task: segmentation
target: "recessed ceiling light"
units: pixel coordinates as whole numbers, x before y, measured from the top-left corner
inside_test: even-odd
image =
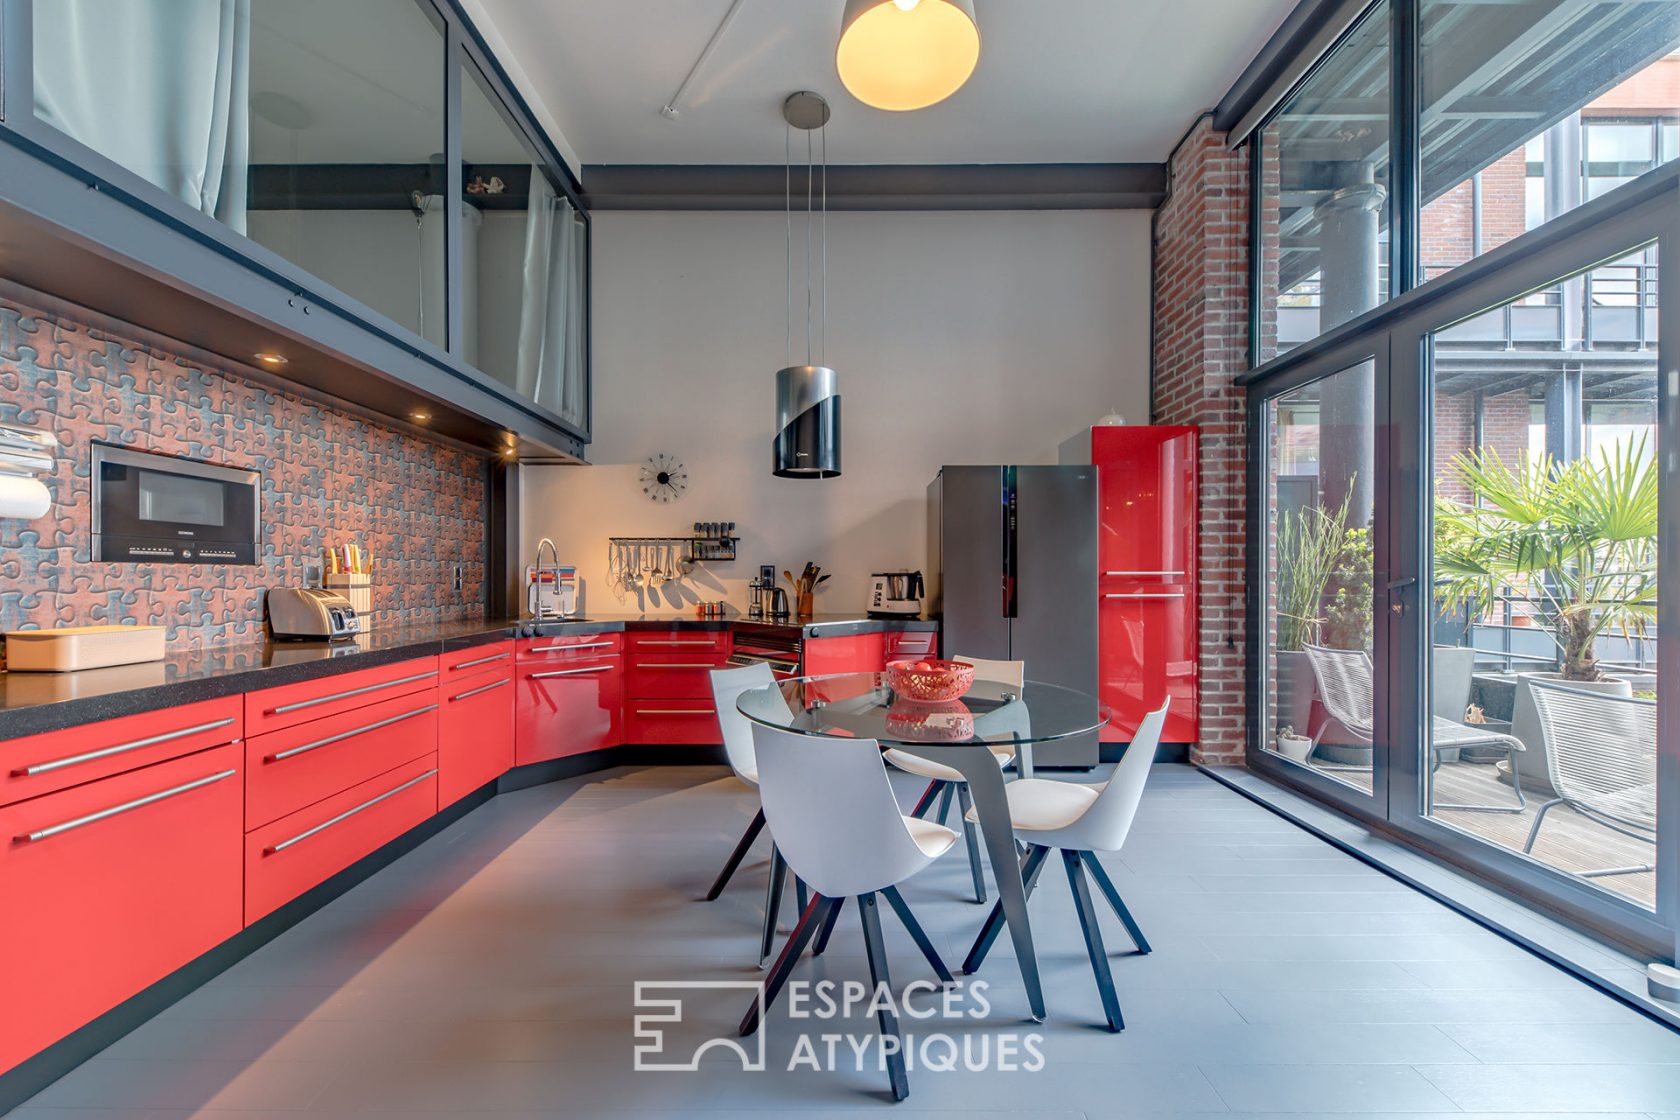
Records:
[[[287,364],[288,360],[285,356],[278,353],[270,352],[259,352],[253,355],[256,360],[266,365],[277,366]]]

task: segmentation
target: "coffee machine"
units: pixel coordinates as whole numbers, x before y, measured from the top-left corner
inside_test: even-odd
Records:
[[[888,619],[921,616],[925,589],[923,574],[919,571],[902,570],[871,573],[867,613],[870,618]]]

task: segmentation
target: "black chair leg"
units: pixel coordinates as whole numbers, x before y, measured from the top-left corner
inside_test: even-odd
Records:
[[[817,934],[812,950],[813,956],[820,956],[825,952],[845,902],[845,897],[834,899],[835,903]]]
[[[796,904],[798,912],[802,914],[808,905],[808,889],[806,883],[796,874],[794,880],[796,895]]]
[[[943,983],[954,983],[954,977],[942,960],[937,951],[896,887],[889,886],[881,890],[880,894],[884,896],[922,953]]]
[[[1005,924],[1001,901],[994,905],[962,966],[964,974],[972,974],[977,971]],[[1020,871],[1026,896],[1030,898],[1049,851],[1046,847],[1031,845],[1024,857]]]
[[[983,904],[988,900],[981,860],[979,837],[976,824],[967,817],[972,807],[972,798],[966,782],[956,786],[962,823],[974,887],[976,904]]]
[[[748,851],[766,824],[765,812],[760,807],[737,844],[705,897],[708,902],[717,899],[740,865]]]
[[[936,779],[931,781],[918,800],[910,815],[917,818],[922,818],[927,812],[944,785],[942,781]]]
[[[787,872],[787,865],[778,849],[773,847],[761,940],[759,967],[764,968],[773,949]]]
[[[875,895],[871,893],[858,896],[866,949],[874,992],[892,991],[879,914]],[[888,1050],[887,1064],[894,1101],[902,1101],[909,1096],[906,1062],[896,1016],[888,1001],[882,1001],[878,1011],[878,1021],[883,1047]]]
[[[765,982],[762,1009],[767,1012],[779,995],[805,948],[833,908],[837,907],[840,900],[815,895],[789,937]],[[759,1028],[761,1001],[755,998],[740,1024],[739,1033],[742,1037],[749,1036]]]
[[[956,783],[943,782],[938,806],[934,814],[934,820],[943,825],[947,822],[956,786]]]
[[[1083,851],[1078,854],[1091,876],[1126,929],[1139,954],[1147,956],[1152,950],[1142,931],[1094,853]]]
[[[1118,1032],[1125,1029],[1096,915],[1085,877],[1082,862],[1076,852],[1063,850],[1062,856],[1109,1029]]]

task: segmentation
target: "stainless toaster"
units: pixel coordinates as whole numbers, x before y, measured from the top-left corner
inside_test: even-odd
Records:
[[[336,592],[318,588],[286,587],[269,590],[266,602],[270,628],[275,638],[331,640],[353,637],[360,632],[360,623],[356,610],[346,598]]]

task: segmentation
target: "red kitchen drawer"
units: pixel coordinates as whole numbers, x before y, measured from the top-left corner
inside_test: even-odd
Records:
[[[626,703],[626,738],[629,743],[641,745],[704,745],[722,743],[721,732],[713,703],[708,699],[703,702],[688,700],[631,700]]]
[[[405,764],[247,834],[244,852],[245,885],[244,918],[249,925],[434,815],[437,808],[437,762],[435,753]]]
[[[727,664],[727,654],[721,651],[686,651],[654,654],[630,654],[627,675],[627,694],[634,698],[662,698],[709,699],[712,695],[709,672]]]
[[[438,737],[438,802],[440,810],[500,776],[514,765],[515,688],[513,675],[507,672],[484,672],[456,682],[448,682],[439,690]]]
[[[439,661],[440,678],[445,682],[457,680],[476,673],[511,668],[515,652],[515,643],[511,640],[474,646],[441,654]]]
[[[918,660],[936,657],[938,652],[937,631],[896,631],[884,633],[885,662],[901,660]]]
[[[0,923],[0,985],[5,1011],[0,1017],[0,1073],[10,1068],[237,933],[241,927],[242,754],[236,745],[225,745],[0,808],[0,892],[7,916]]]
[[[622,657],[612,656],[594,660],[549,664],[521,665],[515,688],[515,763],[522,765],[618,745],[625,740],[623,728],[624,673]]]
[[[619,633],[594,633],[521,639],[517,644],[517,660],[521,662],[563,659],[593,658],[618,654],[623,650],[623,635]]]
[[[627,648],[632,652],[669,653],[707,651],[721,651],[726,657],[730,649],[731,635],[728,630],[670,630],[666,631],[638,631],[627,633]]]
[[[243,710],[242,697],[237,695],[0,742],[0,806],[240,739]]]
[[[394,698],[271,733],[251,737],[246,743],[246,830],[254,829],[333,795],[420,756],[435,753],[438,741],[437,692],[428,691]]]
[[[438,678],[437,657],[429,657],[248,693],[245,697],[245,729],[248,736],[273,731],[403,695],[432,689]]]

